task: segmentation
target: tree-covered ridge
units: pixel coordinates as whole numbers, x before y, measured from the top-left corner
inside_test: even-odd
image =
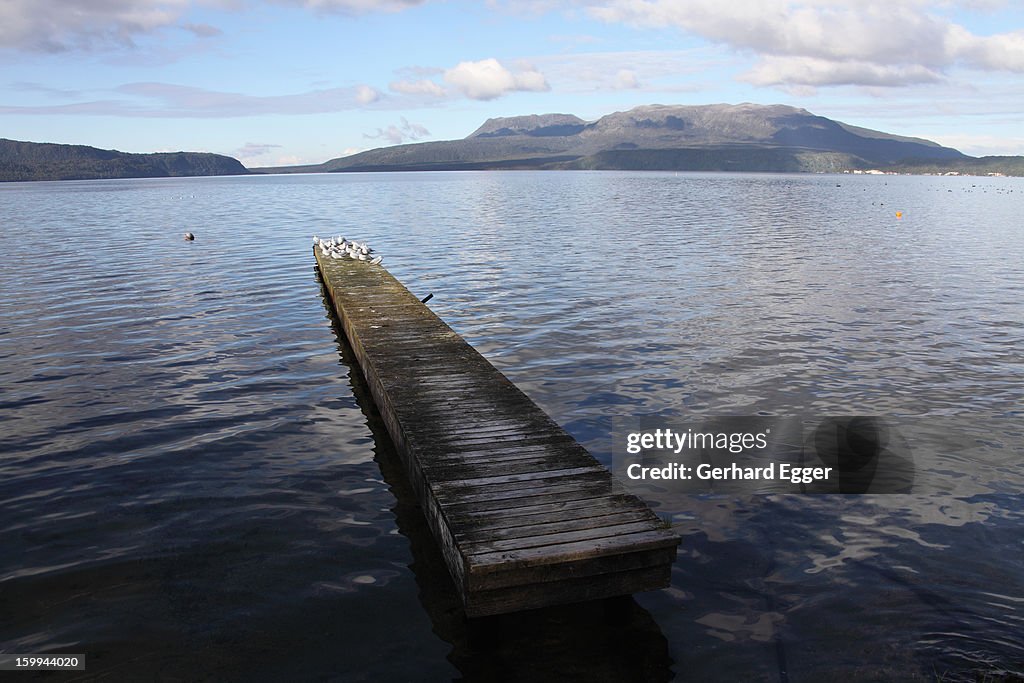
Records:
[[[77,145],[25,142],[0,139],[0,181],[66,180],[189,176],[232,175],[248,174],[248,170],[234,158],[210,153],[184,152],[137,154]]]

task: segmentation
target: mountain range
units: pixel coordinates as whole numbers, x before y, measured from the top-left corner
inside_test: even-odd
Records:
[[[370,150],[312,166],[254,169],[259,172],[319,172],[492,169],[499,168],[566,169],[597,169],[827,172],[924,164],[943,166],[971,165],[975,159],[926,139],[905,137],[853,126],[786,105],[717,104],[696,106],[649,105],[611,114],[591,122],[569,114],[532,115],[489,119],[468,137],[458,140],[406,144]]]
[[[834,172],[874,169],[902,172],[1024,175],[1024,157],[972,157],[925,139],[900,136],[850,125],[790,106],[745,104],[686,106],[647,105],[588,121],[567,113],[491,118],[464,139],[406,144],[373,149],[314,165],[247,169],[237,160],[227,156],[192,152],[133,154],[82,146],[0,140],[0,180],[42,180],[282,173],[501,169],[548,169],[809,172]]]

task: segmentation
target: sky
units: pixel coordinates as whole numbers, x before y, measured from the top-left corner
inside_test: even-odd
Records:
[[[934,140],[972,155],[1024,154],[1024,1],[1013,0],[480,0],[0,0],[0,138],[78,144],[131,152],[206,151],[234,156],[250,167],[314,163],[380,146],[466,137],[490,117],[548,113],[574,114],[588,120],[644,104],[783,103],[854,125]]]

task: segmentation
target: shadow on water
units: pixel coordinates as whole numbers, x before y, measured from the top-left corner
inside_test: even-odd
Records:
[[[405,476],[402,463],[378,411],[354,353],[329,303],[330,299],[321,281],[321,291],[345,366],[349,367],[353,393],[374,438],[375,460],[396,502],[392,508],[399,532],[408,539],[413,560],[411,566],[419,591],[419,598],[430,619],[434,633],[453,647],[447,657],[467,681],[668,681],[674,678],[667,640],[653,617],[630,596],[539,609],[478,619],[466,618],[458,593],[414,493]]]

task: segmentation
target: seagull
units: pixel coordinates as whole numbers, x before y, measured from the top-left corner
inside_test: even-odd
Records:
[[[377,255],[371,256],[376,251],[367,243],[354,240],[348,240],[344,237],[339,235],[324,239],[314,235],[313,238],[314,248],[318,247],[324,258],[341,259],[349,258],[353,260],[366,261],[371,265],[381,265],[384,257]],[[186,233],[185,239],[194,239],[193,233]]]

